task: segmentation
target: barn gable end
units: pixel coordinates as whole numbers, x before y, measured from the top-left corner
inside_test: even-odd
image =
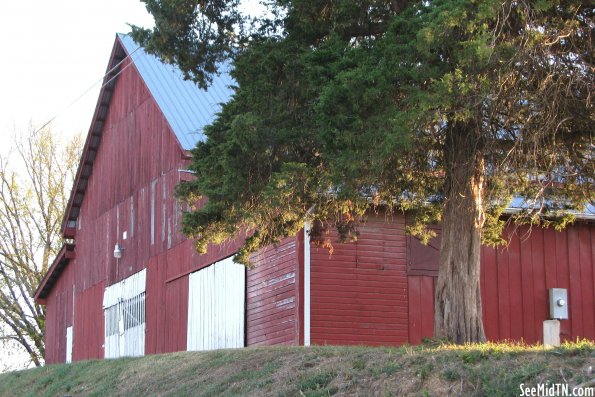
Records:
[[[206,93],[182,79],[179,71],[160,62],[137,47],[128,36],[118,34],[84,149],[62,229],[65,238],[75,239],[75,254],[59,258],[36,291],[36,301],[48,304],[48,318],[46,332],[46,359],[48,363],[65,361],[67,352],[72,352],[72,360],[78,360],[105,357],[106,313],[102,305],[106,289],[146,269],[146,299],[143,303],[146,315],[145,348],[122,351],[143,351],[147,354],[185,350],[189,304],[189,274],[234,254],[245,236],[221,246],[210,247],[206,255],[196,254],[192,243],[179,232],[182,208],[174,197],[174,189],[188,174],[180,171],[187,167],[189,159],[188,150],[203,138],[202,128],[211,121],[219,107],[231,94],[231,79],[223,73]],[[258,293],[248,296],[245,304],[256,305],[263,297]],[[277,343],[276,338],[264,336],[260,343]],[[121,258],[115,258],[113,251],[117,244],[122,250]],[[267,281],[267,274],[261,272],[257,279]],[[248,271],[247,284],[255,277]],[[295,295],[293,283],[287,290]],[[67,338],[74,346],[66,348]],[[272,315],[283,307],[266,314]]]

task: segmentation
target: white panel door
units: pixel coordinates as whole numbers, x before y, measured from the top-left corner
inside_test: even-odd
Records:
[[[237,264],[229,257],[189,275],[189,292],[187,346],[187,350],[207,350],[244,347],[245,305],[245,267]]]
[[[103,304],[105,319],[105,333],[104,354],[105,358],[114,358],[126,356],[144,356],[145,342],[145,304],[146,268],[142,271],[106,288],[104,292]]]
[[[66,328],[66,358],[65,362],[67,363],[71,363],[72,362],[72,358],[73,338],[73,327],[71,326]]]

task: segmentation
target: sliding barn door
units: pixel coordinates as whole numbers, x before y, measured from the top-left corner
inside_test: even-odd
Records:
[[[210,350],[215,349],[244,347],[245,307],[245,267],[234,263],[230,257],[200,270],[189,275],[189,295],[187,345],[187,350]]]
[[[105,289],[103,303],[105,319],[105,335],[104,354],[105,358],[114,358],[128,356],[144,356],[145,344],[145,303],[146,269],[145,269]]]

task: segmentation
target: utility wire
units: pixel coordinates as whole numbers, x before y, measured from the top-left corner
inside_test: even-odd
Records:
[[[101,82],[111,73],[119,67],[120,67],[123,62],[132,57],[132,55],[138,51],[141,47],[139,46],[132,52],[125,57],[113,67],[109,70],[98,80],[94,83],[86,90],[65,107],[57,113],[48,121],[35,131],[29,136],[29,140],[33,139],[38,133],[51,123],[63,113],[71,107],[94,88],[97,84]],[[131,62],[123,68],[111,78],[101,85],[100,90],[110,83],[133,63]]]

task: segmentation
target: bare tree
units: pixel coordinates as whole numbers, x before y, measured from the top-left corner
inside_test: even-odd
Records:
[[[68,201],[70,188],[76,172],[82,140],[80,135],[75,136],[70,143],[64,144],[48,127],[36,132],[30,127],[28,137],[16,142],[7,154],[0,156],[0,340],[5,347],[19,348],[25,351],[29,359],[23,366],[43,366],[45,353],[44,338],[45,307],[34,303],[33,294],[62,244],[60,233],[62,217]]]

